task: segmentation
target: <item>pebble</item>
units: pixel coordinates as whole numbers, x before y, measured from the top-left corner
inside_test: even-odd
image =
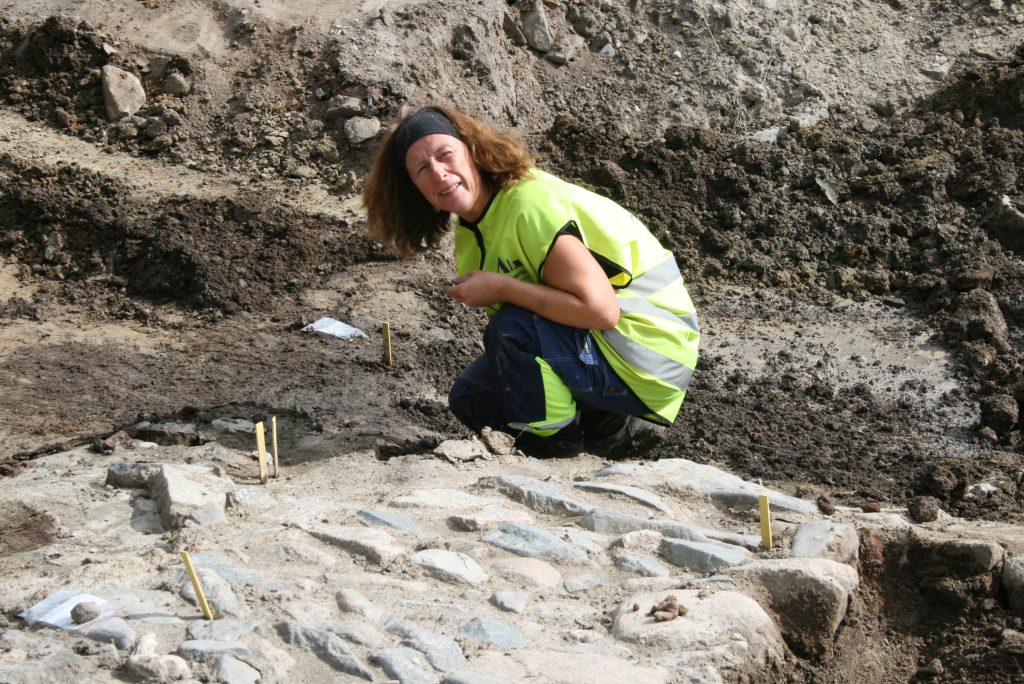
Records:
[[[412,555],[409,560],[415,564],[423,567],[434,576],[446,582],[457,584],[464,584],[474,586],[486,581],[488,577],[481,567],[471,558],[464,554],[438,549],[428,549]]]
[[[529,599],[530,593],[523,591],[497,591],[490,598],[491,603],[503,611],[512,612],[522,614]]]
[[[101,608],[97,603],[89,601],[76,604],[71,610],[70,615],[75,624],[83,624],[95,619],[100,615]]]

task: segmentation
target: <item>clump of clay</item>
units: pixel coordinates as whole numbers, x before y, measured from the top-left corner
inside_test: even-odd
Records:
[[[678,603],[678,600],[675,595],[669,595],[659,603],[651,608],[648,615],[654,617],[657,622],[669,621],[684,615],[689,611],[686,607]]]

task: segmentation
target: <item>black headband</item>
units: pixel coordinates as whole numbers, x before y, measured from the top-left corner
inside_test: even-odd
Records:
[[[422,137],[432,134],[444,134],[462,140],[461,136],[449,118],[438,110],[425,107],[402,122],[394,134],[393,142],[396,159],[404,168],[406,156],[410,147]]]

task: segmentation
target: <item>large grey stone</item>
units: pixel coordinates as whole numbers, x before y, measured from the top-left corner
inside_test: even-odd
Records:
[[[185,632],[190,640],[235,641],[253,632],[259,624],[255,621],[249,620],[217,619],[219,620],[198,620],[189,624]]]
[[[208,605],[215,617],[243,617],[248,614],[248,609],[236,596],[230,584],[211,568],[199,567],[196,571]],[[178,575],[181,583],[180,595],[195,605],[199,607],[199,600],[194,587],[188,575],[183,571]]]
[[[699,674],[708,665],[719,671],[728,673],[727,681],[772,681],[782,666],[785,649],[782,636],[772,619],[757,602],[749,597],[734,591],[703,592],[696,590],[676,590],[631,596],[622,603],[613,616],[612,635],[621,640],[654,649],[668,656],[672,667],[677,670],[675,681],[691,681],[690,676],[695,673]],[[670,595],[674,595],[679,604],[688,609],[685,615],[659,623],[649,614],[650,608],[660,603]]]
[[[379,650],[370,654],[369,661],[383,669],[391,678],[396,679],[402,684],[436,684],[437,679],[433,674],[425,658],[420,652],[410,648],[398,647]]]
[[[526,604],[529,599],[529,593],[524,591],[500,591],[494,593],[490,598],[490,602],[501,610],[520,614],[524,611]]]
[[[218,682],[225,684],[256,684],[261,681],[262,675],[260,671],[246,663],[235,658],[230,655],[223,655],[218,659],[213,673]]]
[[[333,668],[344,673],[370,681],[374,681],[374,676],[372,671],[364,665],[340,637],[328,631],[304,627],[291,622],[283,622],[276,625],[276,629],[285,642],[311,652]]]
[[[0,681],[13,684],[44,684],[48,682],[72,682],[80,675],[80,657],[76,655],[68,648],[32,634],[8,629],[0,635]]]
[[[485,533],[482,538],[485,542],[521,556],[563,562],[583,563],[588,559],[587,554],[577,546],[566,542],[554,534],[544,529],[531,526],[502,523],[497,529]]]
[[[666,537],[702,542],[718,541],[723,543],[737,545],[751,550],[759,548],[760,538],[754,535],[742,535],[704,528],[668,520],[648,519],[637,516],[604,509],[595,508],[585,514],[579,521],[580,526],[596,532],[626,534],[636,531],[649,530],[656,531]]]
[[[482,479],[479,484],[493,487],[513,500],[519,501],[538,512],[570,516],[578,516],[590,510],[591,506],[573,499],[557,488],[543,481],[529,477],[513,475],[504,475],[495,477]]]
[[[700,542],[677,539],[667,538],[662,541],[660,551],[663,557],[674,565],[698,572],[712,573],[726,568],[751,562],[754,556],[748,551],[741,547],[713,542]]]
[[[1024,556],[1018,556],[1009,559],[1004,564],[1001,581],[1007,596],[1008,602],[1013,609],[1024,614]]]
[[[413,554],[410,558],[411,562],[424,568],[434,576],[449,583],[475,586],[487,580],[488,576],[474,560],[465,554],[439,549],[427,549]]]
[[[524,13],[522,18],[523,24],[522,31],[529,46],[541,52],[547,52],[553,47],[554,38],[542,2],[535,2],[530,10]]]
[[[634,486],[595,482],[575,482],[574,486],[581,489],[621,495],[635,500],[645,505],[660,511],[670,516],[674,515],[672,509],[662,499],[652,492]]]
[[[146,96],[144,89],[138,77],[131,73],[109,64],[101,68],[101,81],[105,104],[107,120],[113,122],[132,116],[145,104]]]
[[[788,510],[801,513],[817,513],[817,502],[799,499],[778,493],[755,483],[750,482],[710,465],[697,463],[686,459],[663,459],[650,463],[619,463],[598,471],[596,477],[611,477],[628,476],[634,482],[645,479],[655,482],[661,486],[685,493],[695,493],[707,495],[720,507],[757,507],[760,494],[768,494],[771,505],[778,510]]]
[[[824,558],[856,566],[859,553],[859,539],[854,525],[826,520],[816,520],[799,525],[791,541],[790,554],[793,557]]]
[[[191,660],[206,661],[224,655],[250,656],[250,651],[244,643],[237,641],[187,640],[178,645],[178,654]]]
[[[759,596],[766,608],[778,616],[784,637],[794,652],[805,656],[820,655],[830,650],[836,632],[845,615],[859,583],[858,571],[848,565],[821,558],[801,559],[769,559],[725,571],[727,575]]]
[[[395,543],[394,539],[386,532],[380,529],[326,524],[314,524],[305,528],[308,533],[321,540],[336,546],[352,554],[362,556],[375,563],[385,565],[389,563],[406,552],[405,548]]]
[[[196,510],[206,507],[206,511],[224,511],[227,495],[234,487],[232,480],[221,476],[209,467],[163,464],[150,480],[151,495],[157,504],[162,523],[169,529],[180,527],[189,519]]]
[[[665,577],[670,574],[669,569],[663,564],[653,557],[628,554],[623,554],[615,557],[615,565],[619,570],[648,577]]]
[[[380,648],[386,639],[385,635],[375,628],[365,623],[353,621],[348,621],[331,625],[327,630],[350,642],[370,648]]]
[[[456,670],[465,664],[465,658],[461,648],[458,643],[449,637],[435,633],[407,619],[403,615],[398,615],[389,620],[385,627],[386,632],[403,638],[402,645],[408,646],[422,652],[434,668],[442,672],[450,672]]]
[[[956,578],[967,578],[990,573],[1003,563],[1005,556],[1005,551],[998,543],[973,539],[953,540],[927,535],[916,535],[907,549],[907,557],[913,568],[923,575],[933,574],[935,569],[940,568],[945,576]]]
[[[458,629],[458,633],[464,637],[476,642],[493,645],[503,649],[512,649],[525,647],[525,641],[512,624],[489,618],[481,618],[477,617],[462,625]]]
[[[412,520],[405,516],[399,514],[368,509],[362,509],[357,512],[357,516],[372,525],[390,528],[417,536],[423,533],[421,528]]]
[[[504,502],[500,498],[478,496],[458,490],[446,489],[419,489],[398,497],[389,502],[389,506],[399,508],[432,508],[452,510],[475,508],[479,508],[489,505],[500,505]]]
[[[83,635],[92,640],[101,642],[114,644],[120,650],[130,650],[135,646],[137,638],[135,630],[123,619],[119,617],[110,617],[86,626],[80,631]]]

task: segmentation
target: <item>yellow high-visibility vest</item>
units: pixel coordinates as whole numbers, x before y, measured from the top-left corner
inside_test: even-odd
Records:
[[[696,313],[674,258],[636,217],[613,201],[536,169],[529,177],[496,193],[478,223],[459,222],[455,236],[455,253],[458,276],[476,269],[505,274],[530,283],[543,283],[543,266],[556,238],[566,233],[579,237],[604,270],[617,294],[621,312],[618,324],[612,331],[591,330],[607,361],[652,412],[644,417],[663,424],[671,424],[678,414],[697,361],[700,332]],[[501,306],[488,307],[487,314],[492,316]]]

